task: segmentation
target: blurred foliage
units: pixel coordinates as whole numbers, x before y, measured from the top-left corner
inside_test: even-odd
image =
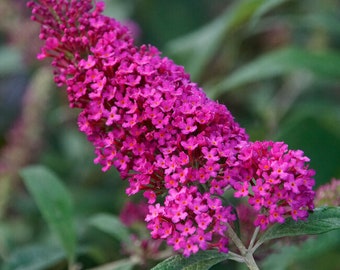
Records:
[[[158,46],[163,53],[185,67],[195,81],[201,85],[209,96],[226,105],[237,120],[246,129],[252,140],[284,140],[293,149],[302,149],[311,159],[311,165],[316,171],[317,187],[327,182],[333,177],[340,178],[340,30],[340,2],[335,0],[315,1],[279,0],[185,0],[107,0],[106,14],[117,18],[133,26],[138,44],[149,43]],[[58,229],[50,230],[42,202],[36,204],[18,176],[18,171],[26,165],[39,164],[54,172],[68,191],[74,210],[75,236],[77,240],[76,259],[78,269],[148,269],[171,254],[163,245],[147,242],[147,231],[138,224],[125,229],[117,217],[127,201],[140,201],[138,197],[128,198],[124,190],[126,185],[114,170],[104,174],[93,162],[93,150],[83,134],[78,131],[76,121],[77,111],[69,109],[64,91],[51,86],[51,79],[46,77],[47,63],[38,63],[34,56],[39,51],[38,26],[29,20],[29,10],[25,9],[26,0],[1,0],[0,5],[0,217],[0,259],[1,269],[66,269],[67,255],[60,244]],[[339,231],[334,231],[297,244],[279,243],[274,246],[272,255],[258,253],[263,269],[318,269],[337,270],[340,264],[340,242]],[[211,269],[243,269],[242,265],[230,262],[222,262]],[[128,247],[120,244],[129,232],[134,239]],[[153,247],[161,252],[152,252]],[[110,226],[117,229],[112,232]],[[40,93],[45,89],[45,95]]]

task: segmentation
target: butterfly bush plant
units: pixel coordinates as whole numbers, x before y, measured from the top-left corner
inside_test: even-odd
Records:
[[[246,264],[249,269],[258,269],[253,254],[262,242],[257,237],[278,224],[283,224],[287,219],[297,222],[307,219],[314,206],[314,171],[308,166],[309,158],[300,150],[290,150],[285,142],[262,141],[251,142],[246,132],[235,120],[226,106],[210,99],[196,83],[192,82],[182,66],[177,65],[171,60],[161,55],[157,48],[149,45],[136,46],[129,29],[113,18],[103,15],[104,3],[87,0],[41,0],[27,3],[32,12],[32,19],[41,25],[40,39],[45,41],[38,58],[52,58],[55,84],[66,89],[70,107],[79,109],[78,124],[80,129],[94,146],[96,157],[94,162],[101,165],[103,172],[115,167],[124,180],[128,181],[126,192],[129,196],[140,193],[146,198],[148,205],[144,220],[152,238],[162,240],[175,251],[189,258],[200,251],[216,250],[231,259]],[[241,241],[242,237],[235,230],[239,221],[236,209],[225,194],[232,194],[232,201],[244,201],[253,214],[253,232],[247,244]]]

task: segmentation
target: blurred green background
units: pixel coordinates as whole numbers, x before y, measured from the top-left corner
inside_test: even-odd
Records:
[[[333,178],[340,178],[340,2],[335,0],[298,1],[294,0],[234,0],[107,0],[106,14],[122,21],[132,28],[137,44],[151,43],[157,47],[167,56],[186,68],[193,80],[203,87],[208,96],[226,105],[240,124],[245,127],[252,140],[269,140],[284,141],[293,149],[302,149],[311,160],[311,167],[315,169],[317,186],[327,183]],[[160,259],[145,254],[144,266],[122,261],[141,251],[141,241],[147,239],[146,233],[139,225],[129,229],[139,241],[132,242],[133,250],[122,247],[119,237],[93,224],[93,216],[103,212],[118,216],[127,201],[141,201],[138,197],[128,198],[124,190],[126,185],[114,170],[104,173],[93,162],[93,150],[83,134],[78,131],[76,119],[78,111],[69,109],[65,91],[54,86],[48,61],[38,62],[35,57],[39,50],[40,43],[38,39],[39,26],[29,20],[30,13],[24,0],[1,0],[0,5],[0,262],[1,269],[66,269],[65,256],[54,234],[48,227],[31,196],[27,191],[18,173],[26,165],[41,164],[53,171],[62,181],[68,190],[74,206],[75,229],[77,236],[77,262],[80,269],[90,269],[119,259],[123,268],[101,268],[109,269],[149,269]],[[336,231],[302,241],[297,244],[276,243],[270,253],[257,253],[262,269],[311,269],[340,270],[340,234]],[[212,269],[245,269],[241,265],[229,262],[217,265]],[[161,250],[167,252],[166,248],[161,245]]]

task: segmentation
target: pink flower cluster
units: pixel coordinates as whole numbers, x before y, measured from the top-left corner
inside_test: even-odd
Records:
[[[314,208],[313,200],[316,193],[312,189],[315,183],[313,177],[315,173],[314,170],[309,169],[306,164],[309,160],[301,150],[289,150],[287,145],[282,142],[277,142],[266,141],[250,143],[242,149],[238,158],[242,160],[242,169],[247,171],[249,181],[239,182],[232,185],[236,191],[234,197],[249,197],[249,203],[258,214],[254,224],[264,230],[271,223],[283,223],[286,217],[291,216],[294,220],[305,219],[308,215],[308,211]]]
[[[197,186],[193,185],[189,187],[183,186],[180,188],[171,188],[168,193],[165,199],[164,206],[162,206],[158,203],[149,207],[149,214],[145,217],[153,238],[158,238],[167,239],[167,243],[172,246],[176,250],[183,250],[183,255],[188,256],[192,253],[196,253],[200,249],[205,250],[209,248],[217,247],[220,251],[227,252],[228,238],[224,235],[227,228],[226,224],[235,220],[236,218],[232,211],[232,207],[223,207],[221,199],[212,197],[210,192],[203,193],[199,192]]]
[[[288,214],[298,217],[306,217],[305,210],[312,207],[307,197],[312,195],[310,189],[312,182],[308,177],[312,175],[303,163],[308,160],[299,152],[288,151],[272,143],[249,143],[247,134],[235,121],[226,107],[207,98],[202,89],[192,82],[182,67],[161,56],[157,49],[151,46],[136,47],[127,28],[116,21],[101,14],[104,7],[102,2],[98,2],[93,10],[90,0],[40,0],[39,3],[29,2],[33,14],[32,19],[42,24],[40,38],[46,41],[39,58],[52,57],[55,70],[55,80],[59,86],[66,85],[71,106],[83,109],[78,118],[79,127],[93,144],[97,155],[95,162],[101,164],[104,172],[114,166],[129,183],[126,193],[130,195],[142,191],[149,204],[149,211],[146,220],[153,237],[165,239],[167,243],[187,256],[199,250],[216,247],[227,252],[227,239],[225,235],[228,223],[235,220],[231,207],[223,205],[221,197],[227,189],[236,189],[235,197],[250,196],[250,204],[261,213],[255,224],[264,228],[268,222],[280,221]],[[279,208],[278,216],[271,210],[270,201]],[[278,168],[286,174],[278,175]],[[252,194],[248,192],[252,185]],[[255,202],[259,197],[262,202]],[[269,182],[272,176],[274,183]]]

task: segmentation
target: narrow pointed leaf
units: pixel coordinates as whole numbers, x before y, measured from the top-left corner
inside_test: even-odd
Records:
[[[166,50],[169,56],[180,64],[184,65],[187,71],[191,74],[191,79],[196,80],[200,76],[204,68],[225,39],[227,35],[251,19],[252,17],[257,11],[267,0],[244,0],[242,1],[236,1],[234,5],[229,8],[220,16],[210,23],[198,30],[183,37],[181,37],[170,42],[167,46]]]
[[[56,247],[43,245],[28,245],[30,246],[21,247],[14,251],[10,256],[4,265],[3,264],[2,270],[37,270],[50,269],[54,265],[63,260],[65,260],[65,254],[62,249]]]
[[[273,253],[267,256],[261,263],[261,270],[282,270],[291,269],[288,267],[295,263],[316,259],[318,256],[323,257],[327,254],[332,253],[332,251],[336,250],[340,243],[340,231],[333,231],[328,233],[320,235],[317,237],[309,238],[305,241],[303,243],[299,243],[295,245],[287,245],[274,247]],[[331,267],[326,267],[326,266],[321,269],[332,269]],[[313,269],[320,269],[316,267]]]
[[[115,215],[103,214],[97,214],[89,220],[89,225],[94,227],[99,230],[110,235],[118,240],[122,242],[129,242],[130,240],[130,234],[127,228],[121,222],[118,217],[114,216]]]
[[[248,64],[233,72],[232,74],[215,86],[210,88],[208,95],[215,99],[217,95],[243,85],[265,79],[271,78],[299,70],[306,70],[319,77],[338,79],[340,76],[340,66],[336,63],[340,63],[340,54],[336,52],[330,52],[314,53],[302,49],[291,47],[286,48],[271,52],[262,56]]]
[[[266,13],[285,2],[291,1],[289,0],[268,0],[264,2],[263,3],[263,4],[259,6],[259,7],[254,14],[251,22],[251,26],[254,26],[259,19]]]
[[[229,255],[225,253],[221,253],[217,251],[210,250],[208,251],[201,251],[187,258],[180,255],[173,256],[156,265],[152,270],[209,270],[212,266],[229,258]]]
[[[57,235],[71,263],[73,262],[75,253],[76,237],[73,219],[73,204],[69,193],[57,176],[45,167],[39,166],[34,166],[23,169],[21,175],[27,188],[34,199],[43,217],[50,227]]]
[[[269,240],[288,236],[311,235],[325,233],[332,230],[340,229],[340,207],[325,207],[315,209],[313,213],[309,216],[308,220],[304,221],[295,221],[289,218],[284,224],[277,224],[267,230],[262,236],[259,240],[259,244]]]

